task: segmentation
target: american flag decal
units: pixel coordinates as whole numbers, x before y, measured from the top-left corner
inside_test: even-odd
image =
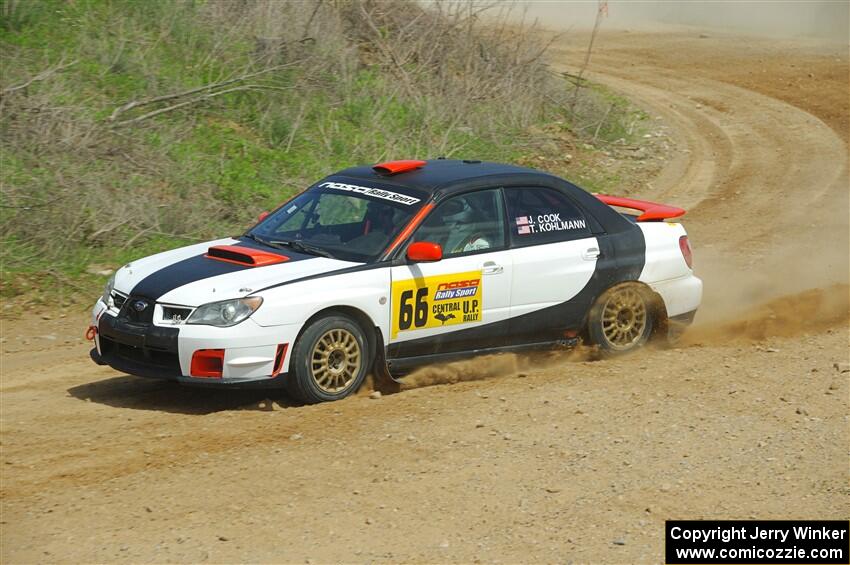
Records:
[[[516,217],[516,224],[519,226],[527,225],[531,222],[531,218],[527,216],[524,216],[520,217]]]

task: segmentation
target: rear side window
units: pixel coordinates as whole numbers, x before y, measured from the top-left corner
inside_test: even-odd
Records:
[[[553,189],[530,187],[526,188],[505,188],[508,210],[510,231],[513,243],[518,246],[535,245],[580,239],[592,236],[590,227],[584,215],[567,196]]]

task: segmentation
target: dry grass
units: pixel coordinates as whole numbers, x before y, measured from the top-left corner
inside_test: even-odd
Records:
[[[535,28],[511,25],[499,6],[465,2],[419,3],[400,0],[313,0],[295,3],[266,0],[80,2],[7,0],[0,5],[0,50],[3,54],[0,81],[0,234],[4,284],[10,271],[81,273],[90,262],[115,263],[190,241],[240,231],[261,211],[336,168],[389,158],[450,156],[520,161],[541,149],[529,139],[542,123],[562,123],[567,130],[580,130],[566,111],[571,89],[549,71],[544,59],[547,46]]]

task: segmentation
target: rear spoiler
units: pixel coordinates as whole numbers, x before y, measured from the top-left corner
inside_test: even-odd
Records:
[[[637,221],[657,221],[672,218],[679,217],[685,214],[685,210],[680,208],[656,203],[623,197],[612,196],[597,194],[596,198],[608,205],[642,211],[643,213],[637,217]]]

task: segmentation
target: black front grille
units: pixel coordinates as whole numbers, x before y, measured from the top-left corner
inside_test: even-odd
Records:
[[[172,306],[163,306],[163,321],[166,323],[177,323],[184,322],[189,316],[192,310],[191,308],[178,307]]]
[[[149,347],[139,347],[118,342],[104,336],[100,337],[101,354],[105,357],[110,356],[114,356],[124,360],[144,365],[159,367],[178,374],[180,373],[180,368],[179,357],[176,353]]]
[[[155,302],[145,298],[131,296],[124,301],[119,316],[129,322],[150,324],[153,320],[153,315],[155,306]]]
[[[103,361],[120,371],[141,376],[149,376],[169,378],[177,378],[182,374],[180,368],[178,342],[179,328],[158,326],[151,323],[137,320],[142,316],[134,316],[132,312],[140,313],[131,307],[136,297],[128,297],[118,316],[112,316],[107,313],[101,316],[98,328],[101,356]],[[147,317],[151,317],[154,305],[152,300],[141,313],[150,312]],[[130,319],[132,315],[137,321]]]

